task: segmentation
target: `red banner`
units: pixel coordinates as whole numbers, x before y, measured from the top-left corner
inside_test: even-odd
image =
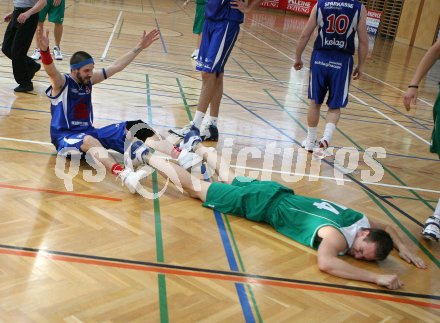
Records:
[[[313,8],[317,1],[318,0],[288,0],[286,10],[295,12],[301,14],[310,15],[311,12]]]
[[[318,0],[264,0],[260,6],[262,7],[274,9],[286,10],[294,12],[301,14],[310,15],[310,13],[317,1]]]

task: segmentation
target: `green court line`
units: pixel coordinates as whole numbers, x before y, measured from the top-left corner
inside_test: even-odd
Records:
[[[164,257],[163,242],[161,221],[160,208],[159,198],[158,193],[158,187],[157,172],[153,172],[152,177],[154,197],[154,210],[155,222],[156,244],[156,256],[158,262],[164,262]],[[163,274],[158,274],[159,301],[160,305],[160,318],[161,322],[165,323],[169,322],[168,307],[167,301],[166,282],[166,276]],[[146,91],[147,99],[148,119],[148,123],[152,124],[151,94],[150,82],[148,74],[146,74]]]
[[[391,176],[402,185],[408,187],[408,185],[395,174],[387,167],[375,159],[384,169]],[[287,110],[284,105],[281,104],[277,99],[272,96],[268,90],[264,89],[264,90],[281,108],[293,118],[296,123],[300,122],[294,117]],[[360,150],[364,151],[364,149],[354,141],[338,127],[336,127],[337,131],[342,135]],[[410,189],[409,190],[412,194],[417,197],[417,199],[423,203],[432,210],[435,208],[431,205],[415,191]],[[293,92],[294,95],[309,106],[309,103],[304,100],[299,96]],[[306,128],[300,125],[303,130],[307,132]],[[325,119],[321,113],[320,114],[321,118]],[[371,155],[369,156],[374,158]]]
[[[255,80],[254,76],[252,76],[237,60],[232,57],[232,59],[246,74],[253,79],[254,82]]]
[[[180,82],[179,78],[176,78],[177,83],[185,108],[188,118],[191,121],[193,121],[192,115],[189,107],[187,102],[185,94]]]
[[[233,245],[234,249],[240,265],[240,269],[242,272],[246,272],[245,266],[239,251],[239,249],[230,224],[229,217],[227,214],[223,214]],[[257,316],[260,323],[263,322],[254,294],[250,285],[249,284],[245,284],[247,288],[249,293]]]
[[[240,265],[240,269],[244,272],[245,272],[245,268],[234,236],[232,229],[230,225],[229,220],[226,214],[223,214],[232,242],[237,257]],[[252,302],[256,314],[260,323],[263,322],[260,312],[253,293],[252,291],[252,287],[248,284],[243,284],[245,285],[251,297]],[[178,78],[176,78],[179,88],[180,89],[182,98],[190,121],[192,121],[192,117],[191,112],[187,106],[185,98],[185,94],[183,89]]]
[[[386,209],[380,201],[373,195],[369,192],[367,190],[363,189],[367,194],[384,212],[405,234],[411,239],[413,243],[417,245],[430,260],[432,260],[437,267],[440,268],[440,261],[433,256],[418,240],[418,239],[413,236],[407,229],[406,227],[402,225],[398,219],[394,217],[392,213],[387,209]]]
[[[399,227],[413,240],[427,256],[431,259],[438,265],[438,261],[429,253],[426,248],[422,245],[410,234],[408,230],[404,229],[404,226],[387,210],[380,204],[376,203],[384,210],[386,210],[386,214],[390,216],[390,217],[393,221],[397,221]],[[289,115],[295,122],[300,124],[302,129],[305,130],[305,129],[295,117],[289,113],[283,105],[271,95],[269,91],[265,89],[266,93],[285,111],[289,114]],[[356,143],[347,135],[343,132],[337,128],[341,133],[346,138],[357,147],[362,150],[362,148]],[[363,190],[367,192],[370,197],[370,199],[372,195],[367,191],[363,188]],[[405,186],[407,186],[402,180],[401,183]],[[381,164],[384,168],[386,170],[388,169],[387,168]],[[419,197],[417,193],[415,194],[418,198]],[[392,172],[388,170],[388,173],[389,171],[392,175]],[[431,208],[432,208],[432,206],[428,204]],[[393,175],[393,177],[396,176],[397,175]],[[375,201],[375,199],[371,200]],[[297,96],[296,93],[295,96]],[[425,202],[423,199],[422,200]]]
[[[241,48],[239,48],[241,51],[243,53],[248,57],[262,69],[268,74],[276,80],[279,81],[279,79],[273,75],[273,74],[257,61],[245,51]]]
[[[395,198],[403,199],[414,200],[418,200],[417,198],[409,197],[394,195],[389,195],[390,197]],[[438,202],[438,200],[425,200],[430,203],[434,203]]]
[[[17,149],[13,148],[0,147],[0,150],[14,151],[19,152],[29,153],[45,155],[56,156],[58,155],[56,153],[42,152],[30,150]]]

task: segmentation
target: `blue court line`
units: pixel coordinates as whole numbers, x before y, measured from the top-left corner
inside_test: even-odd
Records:
[[[229,238],[221,215],[218,211],[213,210],[214,215],[221,238],[223,246],[228,262],[230,269],[233,271],[239,272],[239,270]],[[246,322],[254,323],[255,319],[252,310],[246,291],[244,284],[240,283],[235,283],[235,286]],[[179,89],[189,120],[192,120],[191,112],[188,108],[186,103],[185,94],[182,86],[180,82],[179,78],[176,78]],[[210,181],[206,169],[202,163],[201,170],[202,168],[203,179],[206,181]]]
[[[387,200],[383,198],[376,192],[349,174],[344,174],[346,176],[365,190],[377,197],[382,201],[390,206],[409,219],[419,226],[423,225],[417,220],[406,212]],[[300,142],[290,136],[280,128],[275,126],[269,121],[255,113],[237,101],[234,102],[238,105],[259,119],[265,123],[269,125],[280,133],[288,138],[293,142],[300,146]],[[323,162],[333,168],[334,168],[334,164],[328,161],[324,157]],[[225,93],[224,95],[228,97],[234,101],[234,99]],[[302,126],[304,130],[305,128]]]
[[[162,43],[163,49],[165,54],[168,54],[167,48],[165,43],[164,39],[160,30],[159,24],[155,16],[154,18],[156,26],[159,31],[160,38]]]

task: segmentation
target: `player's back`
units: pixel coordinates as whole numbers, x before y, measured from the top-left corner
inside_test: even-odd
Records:
[[[342,52],[353,55],[355,51],[355,36],[360,17],[362,5],[358,0],[318,0],[317,5],[316,16],[318,28],[318,35],[313,46],[315,50],[328,50]]]

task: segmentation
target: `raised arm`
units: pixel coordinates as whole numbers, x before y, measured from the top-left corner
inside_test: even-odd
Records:
[[[341,233],[333,227],[327,227],[319,229],[319,234],[322,240],[318,249],[318,265],[320,270],[331,275],[347,279],[369,282],[392,289],[397,289],[403,286],[403,283],[396,274],[384,275],[377,274],[373,272],[353,266],[338,257],[339,253],[347,248],[347,244]]]
[[[105,69],[106,78],[102,71],[96,72],[93,75],[91,80],[92,84],[96,84],[104,80],[121,71],[135,59],[141,51],[148,47],[155,41],[159,39],[159,31],[156,29],[154,29],[147,34],[146,31],[144,31],[137,45],[132,50],[115,60],[114,63]]]
[[[358,25],[357,32],[359,42],[358,49],[358,63],[353,72],[353,79],[359,79],[362,75],[366,59],[368,52],[368,37],[366,25],[366,21],[367,13],[365,7],[362,5],[360,20]]]
[[[421,80],[426,74],[429,70],[440,57],[440,38],[426,53],[423,57],[419,64],[413,77],[407,90],[404,95],[404,105],[407,111],[409,111],[411,103],[415,104],[417,99],[418,91],[418,86]]]
[[[302,69],[303,65],[302,58],[302,54],[313,32],[317,26],[316,14],[317,6],[318,5],[315,5],[311,12],[309,19],[306,25],[301,34],[297,45],[296,50],[294,65],[295,70],[299,70]]]
[[[423,260],[417,256],[413,252],[412,253],[399,236],[397,232],[394,227],[386,224],[375,221],[369,220],[370,224],[372,228],[376,228],[384,230],[390,235],[393,242],[394,248],[399,251],[399,256],[407,262],[413,264],[417,267],[422,269],[426,269],[427,267]]]
[[[42,61],[44,68],[50,79],[52,87],[52,95],[56,96],[63,87],[65,82],[65,78],[56,68],[50,55],[49,46],[49,29],[47,29],[43,33],[43,27],[39,26],[37,30],[37,43],[42,55]]]

